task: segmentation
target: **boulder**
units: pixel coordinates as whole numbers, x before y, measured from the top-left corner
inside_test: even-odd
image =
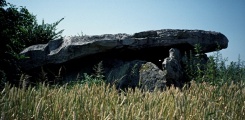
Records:
[[[140,72],[139,84],[141,89],[145,91],[151,91],[149,92],[156,90],[164,90],[166,87],[166,74],[154,64],[150,62],[148,62],[144,64],[141,67],[139,72]]]
[[[178,48],[182,52],[192,50],[196,44],[200,44],[202,53],[211,52],[217,50],[217,46],[218,44],[220,49],[227,48],[228,44],[228,39],[222,33],[210,31],[196,30],[190,30],[168,29],[164,29],[160,30],[156,30],[139,32],[132,35],[126,34],[109,34],[89,36],[82,36],[66,37],[56,40],[52,40],[46,44],[33,45],[23,50],[20,54],[26,56],[26,59],[23,59],[19,62],[24,70],[28,70],[49,64],[59,64],[63,63],[68,62],[75,59],[85,58],[89,56],[98,56],[97,59],[103,59],[107,57],[120,57],[120,58],[133,60],[137,59],[149,61],[156,63],[155,62],[168,56],[168,52],[165,52],[172,48]],[[160,52],[162,54],[157,54]]]
[[[139,69],[140,69],[142,65],[146,63],[146,61],[137,60],[129,61],[113,60],[115,61],[109,63],[114,65],[110,68],[108,64],[108,60],[104,65],[106,70],[105,74],[106,78],[106,81],[111,84],[114,84],[118,90],[119,89],[124,90],[128,88],[132,88],[139,87]]]

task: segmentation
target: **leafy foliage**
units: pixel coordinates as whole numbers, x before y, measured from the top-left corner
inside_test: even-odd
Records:
[[[88,84],[90,86],[94,84],[99,85],[101,85],[104,81],[104,80],[98,77],[91,75],[87,75],[89,74],[84,73],[84,77],[80,82],[80,84],[85,85],[83,84]]]
[[[101,60],[96,66],[95,64],[93,68],[94,72],[92,75],[90,75],[86,73],[83,74],[83,76],[79,76],[78,74],[78,77],[76,81],[72,81],[69,83],[69,87],[70,86],[77,84],[83,85],[88,84],[89,86],[96,85],[103,85],[101,84],[105,83],[104,77],[104,73],[103,64]]]
[[[1,55],[0,64],[0,70],[5,73],[7,81],[14,82],[18,81],[21,70],[20,67],[17,62],[18,60],[24,58],[18,54],[25,48],[32,45],[37,44],[41,44],[46,43],[52,39],[56,39],[60,37],[63,30],[56,32],[56,26],[65,18],[63,18],[56,22],[52,24],[48,24],[44,23],[44,19],[41,25],[38,24],[35,16],[28,11],[25,7],[16,7],[16,6],[6,2],[5,0],[1,0],[0,3],[0,37],[1,41],[0,48],[0,57]],[[2,79],[3,77],[4,76],[0,76]]]
[[[245,66],[244,61],[241,61],[239,57],[238,60],[238,62],[231,62],[230,64],[226,65],[227,59],[222,58],[222,56],[218,50],[211,56],[209,57],[207,63],[203,64],[203,58],[201,57],[202,55],[198,49],[200,49],[200,47],[196,47],[195,50],[196,56],[191,53],[193,52],[190,52],[189,58],[185,63],[185,71],[187,74],[189,80],[194,80],[198,82],[208,82],[214,85],[218,85],[218,86],[222,85],[226,83],[236,82],[240,82],[242,79],[244,82],[245,78]]]
[[[0,0],[0,7],[2,7],[7,5],[6,0]]]
[[[103,80],[104,79],[104,75],[103,62],[101,61],[96,65],[95,65],[93,69],[94,71],[94,72],[93,76],[96,78]]]

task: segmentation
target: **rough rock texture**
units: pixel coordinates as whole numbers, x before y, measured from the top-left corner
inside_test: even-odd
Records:
[[[142,64],[145,64],[146,62],[147,61],[136,60],[132,61],[128,61],[114,60],[114,62],[110,64],[113,64],[113,66],[112,68],[108,68],[108,65],[105,66],[106,72],[106,79],[108,82],[109,83],[116,85],[117,90],[118,89],[122,89],[123,90],[129,88],[134,88],[139,86],[139,69],[141,68]]]
[[[153,91],[157,89],[158,90],[164,90],[166,86],[166,82],[165,73],[154,64],[150,62],[146,62],[148,63],[142,65],[140,69],[140,74],[139,83],[142,90],[147,91]]]
[[[163,70],[166,75],[165,75],[169,85],[171,85],[172,84],[177,86],[180,87],[182,82],[184,78],[183,74],[184,72],[181,65],[181,59],[182,57],[179,50],[175,48],[171,48],[169,51],[169,57],[165,58],[162,64],[162,66]]]
[[[70,61],[78,58],[82,58],[93,55],[100,56],[100,60],[104,57],[113,56],[117,55],[121,57],[133,60],[134,59],[140,59],[150,61],[157,61],[157,59],[164,59],[167,55],[161,57],[153,55],[153,53],[165,52],[171,48],[177,48],[181,51],[188,51],[194,48],[194,44],[200,44],[202,53],[208,52],[215,51],[219,43],[220,49],[227,48],[228,44],[228,39],[222,34],[218,32],[207,31],[199,30],[184,30],[164,29],[162,30],[156,30],[140,32],[133,35],[123,34],[116,34],[114,35],[110,34],[90,36],[72,37],[66,37],[61,39],[53,40],[46,44],[33,45],[23,50],[20,54],[24,55],[28,57],[28,59],[24,59],[20,62],[24,70],[28,70],[48,64],[58,64]],[[161,53],[164,54],[169,54],[167,53]]]
[[[174,84],[176,86],[181,87],[185,80],[185,74],[183,68],[183,63],[188,62],[184,56],[184,52],[189,53],[198,44],[200,49],[200,53],[198,58],[202,58],[202,62],[204,65],[207,61],[207,57],[205,53],[217,50],[217,47],[223,49],[228,47],[228,39],[222,34],[217,32],[198,30],[181,30],[165,29],[161,30],[155,30],[136,33],[132,35],[124,34],[110,34],[89,36],[73,37],[66,37],[61,39],[53,40],[46,44],[33,45],[27,48],[19,54],[24,55],[28,58],[20,60],[19,62],[22,67],[30,77],[32,80],[39,76],[40,73],[46,72],[47,78],[56,82],[57,77],[67,81],[78,79],[84,73],[92,73],[93,69],[93,66],[103,60],[103,68],[105,71],[105,80],[109,83],[115,84],[118,89],[123,89],[141,87],[143,90],[150,91],[157,89],[163,90],[167,84],[167,86]]]

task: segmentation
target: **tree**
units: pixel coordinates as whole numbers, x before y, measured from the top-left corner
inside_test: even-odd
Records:
[[[35,16],[28,11],[29,10],[24,7],[16,7],[16,6],[6,2],[6,0],[0,0],[0,42],[1,40],[0,49],[0,57],[1,55],[0,64],[0,79],[2,84],[4,80],[5,81],[10,81],[8,82],[14,83],[18,82],[21,71],[20,67],[17,62],[21,57],[19,54],[24,48],[35,44],[40,44],[47,43],[48,41],[62,37],[61,34],[63,30],[56,32],[57,31],[56,26],[65,18],[63,18],[56,22],[51,24],[46,24],[43,19],[43,21],[41,25],[38,24]]]
[[[6,0],[0,0],[0,7],[6,6],[7,4],[6,5]]]

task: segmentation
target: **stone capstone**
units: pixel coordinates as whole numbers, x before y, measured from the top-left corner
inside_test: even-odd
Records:
[[[33,80],[37,75],[38,77],[40,72],[47,71],[48,78],[55,79],[58,77],[63,79],[66,81],[77,79],[84,73],[91,73],[93,67],[97,62],[103,61],[103,67],[105,71],[105,79],[107,83],[115,84],[118,89],[123,89],[139,87],[143,90],[150,91],[157,89],[163,90],[167,86],[173,85],[181,87],[186,80],[183,63],[188,63],[188,57],[184,54],[193,51],[193,55],[200,56],[195,58],[202,58],[201,62],[205,64],[208,59],[205,53],[215,51],[218,49],[224,49],[228,47],[228,39],[221,33],[212,31],[196,30],[163,29],[161,30],[155,30],[139,32],[132,35],[126,34],[110,34],[87,36],[80,36],[66,37],[50,41],[46,44],[33,45],[23,50],[20,54],[25,56],[26,58],[19,61],[23,71],[25,71]],[[195,53],[194,49],[198,44],[200,53]]]
[[[151,55],[154,53],[165,52],[172,48],[177,48],[181,51],[188,51],[193,49],[196,44],[200,44],[202,53],[211,52],[217,50],[217,45],[219,45],[220,49],[227,48],[228,44],[228,39],[222,33],[210,31],[196,30],[190,30],[168,29],[163,29],[161,30],[157,30],[147,31],[136,33],[132,35],[126,34],[109,34],[89,36],[82,36],[66,37],[56,40],[52,40],[46,44],[33,45],[23,50],[20,54],[26,56],[27,59],[20,60],[20,63],[23,69],[28,70],[48,64],[58,64],[70,61],[75,59],[84,58],[88,56],[99,55],[103,54],[101,59],[106,56],[114,56],[118,55],[121,57],[133,60],[134,59],[141,59],[149,61],[157,61],[157,59],[164,59],[164,57],[160,57],[160,55]]]

